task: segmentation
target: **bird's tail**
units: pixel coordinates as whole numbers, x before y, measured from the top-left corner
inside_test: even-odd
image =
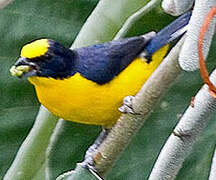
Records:
[[[147,45],[146,45],[144,54],[147,59],[151,58],[151,57],[154,53],[155,52],[165,45],[169,43],[185,33],[187,30],[187,26],[188,24],[192,13],[190,11],[186,13],[179,17],[174,21],[157,33],[156,36],[151,39]]]

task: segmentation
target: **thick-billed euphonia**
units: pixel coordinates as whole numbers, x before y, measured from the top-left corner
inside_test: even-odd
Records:
[[[168,50],[167,44],[183,34],[192,13],[188,12],[177,19],[158,33],[149,33],[145,35],[113,41],[72,50],[63,46],[59,43],[53,40],[47,39],[43,39],[37,40],[26,45],[21,50],[20,57],[10,71],[13,76],[24,77],[28,77],[28,80],[34,85],[38,99],[50,112],[66,120],[82,123],[100,125],[107,127],[112,126],[121,114],[118,109],[122,104],[122,99],[126,96],[131,95],[135,95],[148,78],[161,62]]]

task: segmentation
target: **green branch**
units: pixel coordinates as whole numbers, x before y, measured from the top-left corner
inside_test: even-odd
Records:
[[[130,29],[134,24],[137,21],[141,18],[151,10],[157,6],[161,1],[162,0],[151,0],[148,4],[143,7],[138,11],[136,12],[128,18],[122,27],[116,35],[114,39],[115,40],[121,39],[123,37],[127,34]]]
[[[4,180],[14,180],[33,179],[37,174],[37,172],[41,173],[40,170],[41,170],[41,166],[45,163],[46,151],[48,145],[50,140],[50,138],[56,125],[58,119],[56,116],[52,115],[42,106],[41,107],[33,127],[20,148],[11,166],[7,172],[4,178]]]

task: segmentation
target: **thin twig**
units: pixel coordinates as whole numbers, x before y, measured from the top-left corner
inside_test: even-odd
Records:
[[[63,128],[62,129],[62,124],[64,120],[63,119],[59,119],[56,125],[50,138],[50,141],[46,151],[45,166],[45,172],[46,180],[50,180],[51,178],[51,174],[52,174],[50,170],[50,162],[51,164],[50,159],[53,157],[50,157],[52,152],[55,148],[55,146],[60,135],[61,135]]]
[[[122,38],[126,35],[129,30],[137,20],[138,20],[159,4],[161,0],[151,0],[150,2],[143,7],[138,11],[131,15],[126,21],[122,27],[118,32],[115,37],[114,40],[117,40]]]

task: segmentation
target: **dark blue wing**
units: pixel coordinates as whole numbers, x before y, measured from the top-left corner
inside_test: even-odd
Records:
[[[76,62],[76,71],[86,78],[95,82],[99,84],[103,84],[108,82],[116,76],[124,69],[144,50],[147,59],[150,59],[153,53],[162,47],[181,35],[186,31],[185,27],[188,23],[192,12],[188,12],[178,18],[159,32],[148,42],[143,36],[128,38],[118,41],[113,41],[102,44],[99,44],[74,50]]]
[[[103,84],[110,81],[116,76],[131,63],[133,59],[137,57],[143,50],[147,41],[146,41],[144,37],[141,36],[137,37],[128,38],[118,41],[113,41],[102,44],[92,45],[94,46],[85,47],[74,50],[78,61],[77,63],[77,70],[82,76],[99,84]]]

